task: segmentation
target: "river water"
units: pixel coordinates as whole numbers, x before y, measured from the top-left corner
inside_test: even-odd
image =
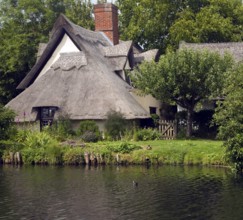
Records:
[[[188,219],[239,220],[243,218],[243,178],[231,174],[229,170],[221,168],[186,167],[174,166],[152,167],[148,168],[141,166],[118,167],[114,166],[92,167],[80,167],[24,166],[20,167],[8,166],[0,166],[0,219],[15,219],[19,220],[30,219],[55,219],[108,220],[112,219],[123,220],[154,220],[169,219],[167,220]],[[133,186],[133,180],[137,182],[137,186]]]

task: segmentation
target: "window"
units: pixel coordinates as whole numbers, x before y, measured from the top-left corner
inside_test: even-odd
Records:
[[[52,125],[53,119],[55,114],[56,108],[57,107],[42,107],[41,110],[41,119],[40,117],[41,124],[41,128],[45,126],[49,126]]]
[[[150,113],[151,114],[156,114],[156,107],[149,107]]]
[[[45,119],[53,118],[55,113],[56,108],[54,107],[45,107],[41,108],[41,118],[43,119],[47,118]]]

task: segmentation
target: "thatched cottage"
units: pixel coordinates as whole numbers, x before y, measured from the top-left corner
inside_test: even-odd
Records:
[[[132,41],[123,42],[119,40],[118,27],[118,9],[114,4],[106,4],[98,4],[94,6],[95,21],[96,31],[91,31],[76,25],[63,15],[59,16],[52,30],[48,44],[40,44],[36,63],[17,88],[23,90],[19,95],[8,103],[7,106],[14,110],[17,114],[15,121],[21,123],[25,122],[37,124],[39,128],[51,122],[56,119],[61,115],[67,115],[70,119],[75,127],[83,120],[88,119],[95,120],[102,130],[104,122],[107,117],[108,112],[113,111],[122,113],[126,119],[139,121],[150,118],[150,113],[159,113],[162,104],[150,96],[142,97],[137,96],[132,87],[128,76],[125,70],[131,70],[144,60],[158,59],[158,50],[152,50],[144,52],[139,48],[134,46]]]

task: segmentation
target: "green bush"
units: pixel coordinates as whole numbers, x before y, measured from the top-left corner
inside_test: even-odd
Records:
[[[136,132],[137,128],[135,127],[131,128],[127,128],[124,133],[124,137],[123,135],[122,140],[127,141],[129,141],[134,140],[134,136]]]
[[[63,160],[65,164],[72,165],[79,165],[84,163],[84,154],[83,149],[79,148],[69,148],[64,152],[63,156]]]
[[[81,139],[86,142],[97,142],[99,140],[100,136],[101,135],[96,135],[98,134],[91,131],[86,131],[82,136],[81,134]]]
[[[33,131],[28,131],[26,135],[26,137],[23,143],[24,147],[21,151],[23,158],[23,162],[29,164],[58,164],[62,163],[62,160],[63,148],[59,146],[58,141],[45,131],[41,132]]]
[[[33,131],[29,131],[27,134],[26,138],[23,144],[24,144],[25,147],[30,148],[44,148],[48,146],[48,147],[52,146],[56,146],[58,145],[58,141],[51,136],[51,135],[44,131],[43,132]]]
[[[126,130],[127,124],[127,122],[122,113],[113,111],[112,111],[108,113],[106,123],[105,121],[105,126],[107,134],[111,139],[115,140],[119,140],[123,137]]]
[[[13,130],[13,123],[15,115],[15,113],[11,110],[5,107],[0,104],[0,140],[5,140],[9,138],[15,130],[14,128]]]
[[[43,147],[39,148],[25,148],[22,150],[21,151],[23,159],[23,162],[26,164],[62,164],[63,162],[63,148],[58,146],[53,146],[44,148]]]
[[[100,138],[101,140],[101,136],[98,125],[93,121],[89,120],[85,120],[85,121],[80,122],[80,125],[77,131],[77,134],[86,142],[97,142]]]
[[[159,117],[160,119],[159,115],[155,114],[151,114],[151,117],[153,121],[153,127],[158,127],[159,123]]]
[[[2,157],[3,157],[4,152],[6,149],[6,147],[7,149],[9,145],[9,147],[11,146],[7,143],[5,142],[7,141],[1,140],[0,141],[0,162]]]
[[[75,133],[72,129],[71,121],[67,115],[62,115],[58,117],[58,120],[54,121],[52,125],[53,126],[47,126],[43,129],[57,139],[61,141],[62,141],[71,136],[75,134]]]
[[[186,136],[186,127],[180,127],[180,129],[178,129],[178,132],[176,136],[176,139],[187,139]]]
[[[157,140],[161,139],[161,134],[158,130],[149,128],[147,129],[140,129],[135,132],[134,136],[134,140],[137,141],[142,141],[153,140]]]
[[[29,135],[30,131],[25,129],[18,129],[16,134],[14,140],[19,143],[23,143],[25,142],[28,135]]]
[[[55,146],[50,146],[49,148],[49,146],[45,149],[46,151],[46,155],[48,165],[49,164],[62,164],[63,162],[63,154],[64,148],[59,146],[57,146],[53,145]]]
[[[21,151],[22,155],[24,164],[47,164],[47,153],[46,153],[44,148],[25,148]]]
[[[233,165],[232,166],[236,171],[241,172],[243,171],[243,138],[242,134],[238,134],[234,136],[236,137],[231,138],[226,141],[225,141],[224,145],[226,148],[226,158],[229,163]]]
[[[13,152],[17,152],[23,149],[24,146],[23,143],[19,143],[15,141],[11,140],[2,140],[4,141],[0,141],[0,151],[3,150],[1,151],[7,150]]]
[[[129,144],[131,143],[124,142],[117,146],[108,146],[107,148],[111,151],[115,152],[116,153],[123,153],[121,154],[129,153],[135,150],[142,149],[141,147],[134,144]]]
[[[21,143],[19,143],[14,140],[8,139],[10,140],[0,140],[0,161],[1,163],[1,158],[4,159],[6,158],[4,158],[5,156],[3,155],[9,155],[9,152],[14,152],[12,153],[20,152],[23,148],[23,144]]]
[[[78,135],[83,135],[86,131],[90,131],[95,133],[98,132],[99,132],[99,128],[98,125],[94,122],[96,121],[88,120],[83,120],[85,121],[81,121],[78,129],[77,132]]]

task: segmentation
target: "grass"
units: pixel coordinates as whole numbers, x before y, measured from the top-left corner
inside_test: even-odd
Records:
[[[221,141],[201,140],[159,140],[155,141],[130,142],[128,142],[142,147],[142,149],[132,151],[130,154],[120,154],[121,162],[128,164],[143,164],[148,161],[152,164],[170,164],[199,165],[216,165],[223,166],[227,165],[224,159],[224,149]],[[92,147],[101,151],[110,145],[115,145],[119,146],[122,142],[99,142],[91,145]],[[149,144],[152,148],[151,150],[147,150],[146,148]]]

